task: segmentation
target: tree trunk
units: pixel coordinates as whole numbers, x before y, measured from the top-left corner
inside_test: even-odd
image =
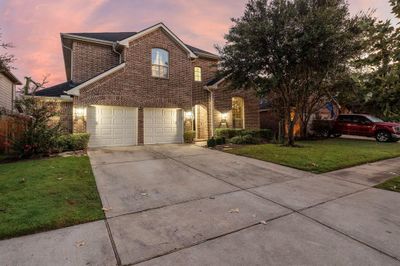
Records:
[[[301,121],[301,137],[305,139],[309,138],[308,137],[308,128],[309,118],[302,118]]]
[[[294,131],[295,119],[294,117],[292,121],[291,112],[292,114],[290,107],[287,111],[286,109],[286,119],[288,127],[287,141],[287,145],[293,147],[295,144],[294,135]]]

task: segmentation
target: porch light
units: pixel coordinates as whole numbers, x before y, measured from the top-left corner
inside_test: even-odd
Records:
[[[86,117],[86,108],[80,107],[76,107],[78,108],[74,108],[74,113],[76,118],[82,118]]]
[[[184,113],[186,119],[192,119],[193,117],[193,113],[190,111],[188,111]]]
[[[222,120],[226,120],[228,115],[227,113],[222,113],[221,116]]]

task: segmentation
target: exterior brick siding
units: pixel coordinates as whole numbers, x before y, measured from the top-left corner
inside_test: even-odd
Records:
[[[99,45],[91,43],[85,42],[76,41],[73,43],[72,58],[72,81],[76,83],[81,83],[119,64],[119,55],[113,51],[112,47],[104,45]]]
[[[167,35],[161,30],[157,30],[131,43],[125,53],[126,63],[126,67],[110,75],[99,81],[80,90],[79,104],[88,105],[92,104],[137,107],[170,108],[182,108],[186,110],[191,110],[192,102],[192,71],[191,62],[186,51],[184,50]],[[151,71],[151,52],[152,48],[161,48],[168,51],[170,63],[168,79],[154,78]]]
[[[195,59],[189,58],[188,53],[160,28],[130,43],[128,48],[123,52],[125,67],[81,89],[79,97],[74,97],[74,105],[80,106],[101,105],[135,107],[139,107],[138,120],[138,144],[144,144],[144,133],[143,108],[180,108],[186,111],[194,111],[194,105],[203,105],[207,111],[207,125],[208,137],[212,134],[211,130],[212,114],[211,94],[204,87],[207,82],[215,77],[218,61],[214,59],[199,58]],[[109,47],[81,42],[74,43],[73,76],[75,82],[84,81],[118,64],[118,57]],[[215,107],[219,112],[232,109],[232,96],[239,96],[244,98],[245,103],[245,128],[259,128],[258,99],[251,92],[235,91],[225,91],[222,87],[215,91]],[[151,64],[151,54],[152,48],[160,48],[169,51],[169,78],[165,79],[152,77]],[[86,130],[85,121],[74,118],[74,132],[81,132]],[[202,82],[194,82],[194,69],[197,66],[202,68]],[[189,123],[185,123],[185,131],[190,130],[193,126]],[[217,114],[214,127],[219,124]],[[95,58],[90,60],[90,54],[95,54]]]
[[[223,82],[218,88],[213,91],[214,101],[214,128],[220,127],[221,121],[221,113],[227,113],[227,117],[228,127],[232,128],[232,97],[239,97],[243,98],[244,102],[244,127],[248,129],[260,129],[259,110],[259,99],[252,90],[245,91],[241,90],[232,90],[227,82]]]

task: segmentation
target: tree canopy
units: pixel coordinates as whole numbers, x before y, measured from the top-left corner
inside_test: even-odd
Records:
[[[10,54],[3,50],[6,50],[13,47],[13,46],[11,43],[3,42],[1,32],[0,34],[0,71],[7,69],[8,71],[11,67],[11,64],[14,60],[14,56]],[[4,51],[1,51],[2,50]]]
[[[233,19],[234,25],[225,37],[227,42],[225,46],[219,49],[222,59],[221,66],[221,74],[227,76],[233,88],[255,89],[262,96],[273,94],[275,100],[282,108],[282,113],[288,126],[288,145],[294,145],[294,126],[299,118],[308,122],[309,116],[302,118],[303,114],[311,114],[320,107],[331,94],[329,90],[343,72],[347,72],[349,59],[353,57],[360,52],[360,39],[362,32],[360,24],[363,20],[360,16],[350,17],[346,0],[250,0],[242,17],[237,19]]]

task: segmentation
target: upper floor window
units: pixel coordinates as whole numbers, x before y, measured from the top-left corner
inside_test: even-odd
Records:
[[[168,78],[169,72],[169,55],[168,51],[159,48],[156,48],[152,49],[152,75],[153,77],[164,78]]]
[[[201,82],[202,80],[202,71],[201,67],[195,67],[194,70],[194,80],[197,81]]]

